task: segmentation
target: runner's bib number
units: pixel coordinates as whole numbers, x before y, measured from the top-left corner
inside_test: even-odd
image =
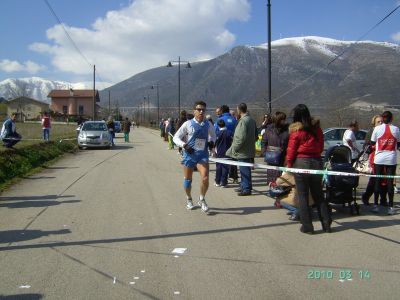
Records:
[[[205,139],[195,139],[194,149],[198,151],[203,151],[205,149],[206,141]]]

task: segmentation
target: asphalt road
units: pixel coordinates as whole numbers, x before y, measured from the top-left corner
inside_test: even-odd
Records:
[[[187,212],[182,184],[183,177],[177,151],[169,151],[156,132],[143,128],[135,129],[131,133],[131,143],[125,144],[120,137],[112,150],[86,150],[67,156],[43,171],[25,179],[0,195],[0,299],[400,299],[400,216],[373,215],[363,206],[361,216],[352,216],[345,212],[334,212],[333,234],[322,233],[320,224],[315,220],[316,234],[311,236],[299,232],[299,223],[288,220],[285,210],[274,208],[272,199],[266,196],[265,175],[263,170],[254,170],[254,196],[238,197],[233,191],[234,185],[225,189],[211,186],[206,197],[212,212],[208,216],[199,209]],[[195,172],[193,196],[198,197],[199,176]],[[215,173],[212,164],[211,183]],[[363,178],[360,190],[366,185]]]

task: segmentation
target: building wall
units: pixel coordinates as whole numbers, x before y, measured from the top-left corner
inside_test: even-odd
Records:
[[[70,115],[79,115],[79,107],[83,105],[83,114],[81,115],[88,116],[92,116],[93,112],[93,101],[90,97],[90,99],[86,98],[74,98],[70,97],[72,98],[53,98],[51,102],[51,109],[55,112],[61,113],[62,114],[64,113],[63,108],[65,105],[67,108],[67,114]]]
[[[28,120],[41,118],[41,116],[42,112],[50,110],[49,109],[49,105],[45,104],[41,104],[34,101],[32,101],[28,99],[20,99],[22,100],[17,99],[8,103],[7,108],[7,114],[10,115],[15,112],[17,113],[21,113],[22,111],[23,117],[24,119]]]

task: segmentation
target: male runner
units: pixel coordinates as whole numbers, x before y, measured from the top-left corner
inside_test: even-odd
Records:
[[[194,105],[194,118],[185,122],[179,129],[174,136],[173,141],[176,145],[184,149],[183,159],[182,161],[184,173],[184,180],[183,184],[187,199],[187,203],[186,208],[191,211],[194,207],[192,200],[191,191],[192,177],[195,165],[197,168],[201,177],[199,202],[198,203],[202,210],[202,211],[207,213],[209,209],[205,199],[205,195],[209,186],[209,157],[208,148],[214,148],[214,144],[216,139],[215,132],[212,124],[205,118],[206,108],[206,103],[202,101],[197,101]]]

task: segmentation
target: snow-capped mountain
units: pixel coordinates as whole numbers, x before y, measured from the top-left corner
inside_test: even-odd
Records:
[[[71,88],[76,89],[80,89],[91,88],[83,83],[72,83],[60,81],[54,81],[41,78],[37,77],[33,77],[29,78],[23,78],[17,79],[13,78],[4,80],[0,82],[0,97],[4,97],[6,99],[15,98],[21,96],[26,96],[34,99],[43,101],[49,103],[50,100],[47,97],[51,90],[56,89],[67,89]]]
[[[398,81],[400,77],[400,45],[383,42],[363,41],[343,41],[320,37],[309,36],[282,39],[272,42],[272,89],[273,109],[287,109],[295,103],[305,103],[321,110],[321,115],[328,111],[347,107],[359,99],[375,105],[385,103],[392,105],[398,103],[400,96]],[[268,91],[268,65],[267,46],[264,44],[256,46],[237,46],[226,53],[213,59],[203,62],[193,63],[190,70],[184,69],[181,74],[181,105],[189,108],[196,99],[204,99],[211,107],[225,103],[232,106],[243,101],[264,104]],[[101,101],[107,102],[109,90],[121,106],[138,106],[143,100],[143,95],[149,94],[148,87],[158,83],[160,87],[160,104],[167,106],[177,105],[178,91],[176,73],[165,67],[161,67],[145,71],[100,92]],[[156,106],[156,94],[150,94],[151,106]],[[338,59],[334,60],[339,55]]]

